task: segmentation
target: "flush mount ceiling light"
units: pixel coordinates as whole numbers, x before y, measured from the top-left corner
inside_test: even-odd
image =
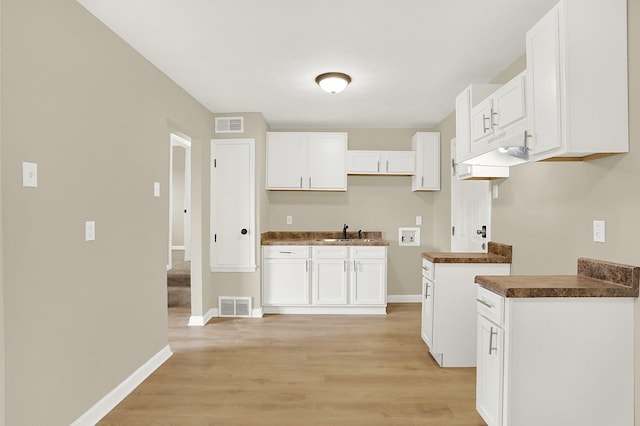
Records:
[[[318,75],[315,80],[318,85],[327,93],[338,93],[344,90],[351,81],[351,77],[347,74],[336,72],[331,72]]]

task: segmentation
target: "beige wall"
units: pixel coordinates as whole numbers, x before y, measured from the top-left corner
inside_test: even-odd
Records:
[[[273,231],[313,230],[324,231],[341,231],[344,223],[349,224],[349,231],[382,231],[384,238],[390,241],[388,252],[388,295],[417,295],[421,293],[420,271],[420,252],[437,248],[436,235],[439,231],[434,220],[434,206],[437,200],[443,196],[438,192],[411,192],[411,176],[348,176],[348,192],[267,191],[268,217],[266,230]],[[300,129],[304,131],[347,131],[349,140],[348,149],[373,150],[411,150],[411,137],[418,131],[429,131],[429,129]],[[421,229],[421,247],[398,247],[398,227],[414,227],[417,214],[423,217]],[[286,215],[293,215],[293,225],[286,225]],[[294,131],[291,129],[274,129],[274,131]]]
[[[166,272],[168,231],[169,132],[176,129],[191,137],[195,147],[208,143],[212,133],[211,114],[73,0],[2,0],[2,97],[1,108],[2,174],[3,276],[5,296],[6,423],[11,425],[70,424],[167,344]],[[39,188],[21,187],[21,161],[38,162]],[[84,221],[96,220],[96,241],[84,242]],[[162,182],[161,198],[153,198],[153,181]]]

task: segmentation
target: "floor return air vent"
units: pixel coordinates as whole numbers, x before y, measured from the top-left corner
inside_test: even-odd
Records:
[[[251,297],[237,297],[219,296],[219,317],[251,317],[252,308],[251,305]]]

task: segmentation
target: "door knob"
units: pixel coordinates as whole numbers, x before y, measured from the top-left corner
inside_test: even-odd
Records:
[[[487,229],[486,225],[483,225],[480,229],[476,231],[477,235],[481,235],[483,239],[487,237]]]
[[[241,231],[242,236],[243,235],[246,235],[248,232],[249,231],[245,228],[244,227]]]

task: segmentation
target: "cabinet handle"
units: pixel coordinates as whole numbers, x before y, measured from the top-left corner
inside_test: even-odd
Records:
[[[303,178],[301,175],[300,180],[300,188],[304,187],[303,186]]]
[[[428,293],[430,286],[427,282],[425,290],[425,300],[428,299],[429,294]]]
[[[497,328],[495,332],[493,327],[490,327],[490,335],[489,346],[489,350],[488,354],[491,355],[494,350],[497,352],[498,347],[493,347],[493,337],[495,334],[496,338],[498,333]]]
[[[390,171],[389,170],[389,162],[390,161],[386,160],[386,172]]]
[[[357,265],[356,267],[357,262],[355,259],[353,262],[353,272],[357,272]]]
[[[292,252],[290,251],[281,251],[278,253],[285,254],[292,254]]]
[[[423,265],[422,269],[426,271],[429,271],[431,269],[427,267],[425,267]]]
[[[498,113],[492,110],[491,117],[491,126],[493,127],[497,127],[498,125]],[[495,120],[494,122],[494,118],[495,116]]]
[[[483,114],[483,133],[487,133],[489,131],[491,124],[491,117],[488,117]],[[486,127],[485,122],[489,121],[489,127]]]
[[[476,300],[483,305],[491,309],[495,308],[493,307],[495,306],[483,300],[477,298]]]
[[[380,161],[377,161],[377,170],[379,173],[380,169]]]
[[[311,188],[311,176],[309,176],[308,180],[309,178],[309,188]]]
[[[424,187],[424,176],[422,176],[421,179],[421,187]]]
[[[343,268],[344,272],[347,272],[347,260],[344,260],[343,263]]]
[[[309,260],[306,260],[305,262],[306,268],[306,272],[309,272]]]

